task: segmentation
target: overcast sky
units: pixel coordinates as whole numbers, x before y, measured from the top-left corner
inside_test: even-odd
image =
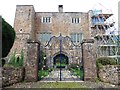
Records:
[[[63,5],[63,11],[66,12],[87,12],[92,9],[98,8],[99,9],[101,8],[105,10],[105,11],[109,11],[114,14],[114,18],[116,21],[117,23],[118,17],[118,1],[120,1],[120,0],[1,0],[0,5],[0,15],[9,23],[13,26],[14,20],[15,15],[16,5],[34,5],[35,11],[38,12],[57,12],[58,10],[58,5]]]

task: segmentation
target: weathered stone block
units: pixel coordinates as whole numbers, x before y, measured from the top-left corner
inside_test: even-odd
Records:
[[[89,43],[83,43],[83,62],[84,66],[83,64],[84,68],[84,80],[86,81],[90,81],[88,80],[92,81],[95,81],[97,77],[96,68],[96,63],[95,54],[93,46],[93,44]]]
[[[119,76],[120,70],[120,65],[105,65],[107,66],[103,66],[99,71],[99,77],[101,81],[113,84],[120,84]]]
[[[23,67],[19,68],[8,67],[4,67],[2,71],[2,87],[3,87],[16,83],[23,81],[24,77],[24,68]]]
[[[39,43],[35,42],[29,42],[27,45],[27,58],[25,62],[25,80],[28,81],[37,81],[38,79],[38,62],[39,58],[38,53],[39,55]]]

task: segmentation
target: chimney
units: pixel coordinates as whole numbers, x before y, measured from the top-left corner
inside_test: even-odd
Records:
[[[59,12],[63,12],[63,5],[58,5],[58,10]]]

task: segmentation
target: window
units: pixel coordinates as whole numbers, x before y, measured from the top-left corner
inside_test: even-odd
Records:
[[[51,37],[51,33],[47,32],[42,32],[44,33],[40,33],[40,41],[43,42],[48,42],[49,41]]]
[[[81,22],[81,19],[79,18],[72,18],[72,23],[76,23],[76,24]]]
[[[51,23],[51,17],[43,17],[42,20],[43,23]]]
[[[71,33],[70,36],[71,36],[71,40],[75,43],[79,43],[82,42],[83,36],[83,34],[81,33]]]

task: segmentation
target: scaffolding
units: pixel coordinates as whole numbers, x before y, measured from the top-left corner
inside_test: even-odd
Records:
[[[120,62],[120,35],[118,31],[116,30],[115,23],[114,19],[110,18],[114,15],[112,13],[110,14],[106,14],[102,13],[102,10],[93,10],[91,18],[92,23],[91,28],[91,29],[93,33],[91,34],[95,34],[92,36],[94,36],[96,43],[96,49],[97,49],[96,51],[97,57],[111,57],[116,59],[119,64]]]

